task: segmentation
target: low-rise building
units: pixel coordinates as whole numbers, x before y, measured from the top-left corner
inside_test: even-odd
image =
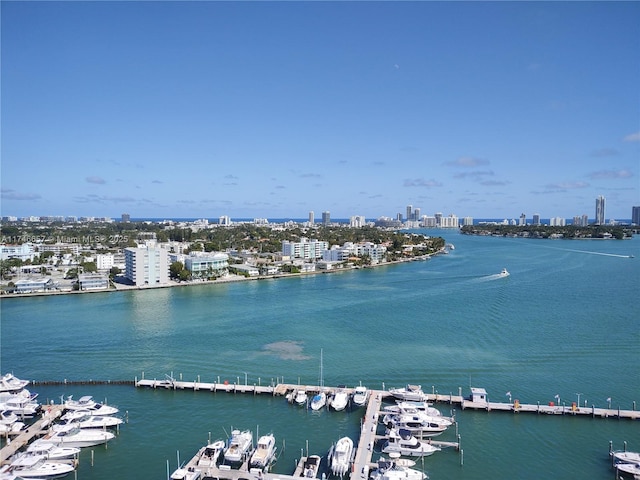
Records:
[[[229,270],[242,275],[246,275],[252,277],[259,276],[260,272],[259,269],[253,266],[245,264],[237,264],[229,266]]]
[[[191,273],[193,277],[210,277],[215,275],[218,276],[225,274],[228,270],[229,264],[229,254],[218,252],[192,252],[187,256],[185,258],[185,268]]]
[[[6,260],[16,258],[26,262],[28,260],[33,261],[35,253],[32,243],[24,243],[20,245],[2,245],[0,249],[0,260]]]
[[[80,274],[78,277],[79,290],[83,291],[107,289],[109,286],[109,280],[108,276],[101,274],[90,273],[86,274]]]
[[[40,278],[29,278],[17,280],[15,283],[15,289],[16,293],[30,293],[43,292],[54,289],[54,283],[52,279],[45,277]]]

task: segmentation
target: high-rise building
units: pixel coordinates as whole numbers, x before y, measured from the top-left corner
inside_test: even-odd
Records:
[[[323,225],[329,225],[331,222],[330,216],[330,212],[328,211],[324,211],[322,214],[322,221]]]
[[[640,225],[640,206],[633,206],[632,209],[632,224],[639,225]]]
[[[412,220],[412,212],[413,208],[412,205],[407,205],[406,210],[406,220]]]
[[[520,216],[519,221],[519,226],[525,226],[526,224],[526,216],[523,212]]]
[[[540,225],[540,214],[535,213],[537,214],[533,214],[532,221],[533,225]]]
[[[121,222],[124,223],[129,223],[130,221],[130,214],[126,213],[123,213],[121,216]]]
[[[605,224],[605,197],[601,195],[596,198],[595,217],[595,225],[601,225]]]
[[[308,220],[309,224],[314,224],[314,212],[312,211],[310,211],[308,216]]]
[[[169,256],[167,250],[156,245],[150,241],[147,246],[136,248],[127,248],[124,250],[125,254],[125,275],[135,286],[154,285],[161,285],[169,282]]]

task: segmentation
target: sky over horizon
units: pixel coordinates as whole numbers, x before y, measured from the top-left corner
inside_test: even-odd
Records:
[[[1,2],[1,215],[6,216],[50,215],[158,217],[305,218],[309,211],[330,211],[333,218],[394,216],[412,205],[428,216],[437,212],[482,218],[553,217],[594,216],[596,196],[606,197],[606,218],[631,218],[631,207],[640,202],[640,2]]]

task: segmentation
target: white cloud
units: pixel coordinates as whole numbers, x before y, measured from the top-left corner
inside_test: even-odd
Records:
[[[405,179],[403,185],[406,187],[423,187],[428,188],[437,187],[441,187],[442,183],[432,179],[426,180],[420,178],[418,179]]]
[[[640,131],[633,133],[628,135],[623,138],[623,141],[628,142],[640,142]]]
[[[587,176],[592,179],[620,179],[629,178],[633,177],[633,173],[625,168],[620,170],[604,170],[593,172]]]
[[[474,167],[482,165],[488,165],[490,162],[487,160],[474,157],[459,157],[458,159],[451,161],[445,162],[445,165],[451,166],[464,167]]]

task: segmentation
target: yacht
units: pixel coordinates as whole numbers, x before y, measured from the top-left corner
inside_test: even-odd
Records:
[[[0,411],[9,411],[21,418],[27,417],[28,418],[35,416],[40,412],[41,407],[40,403],[36,401],[37,394],[30,394],[27,390],[23,390],[18,393],[8,393],[0,394]]]
[[[111,416],[104,416],[92,415],[86,412],[80,415],[73,415],[64,414],[68,418],[63,418],[63,422],[52,427],[55,430],[66,425],[74,424],[83,429],[90,428],[113,428],[118,426],[123,423],[123,420],[119,418]],[[79,411],[75,413],[81,412]]]
[[[15,475],[15,478],[31,478],[35,479],[50,478],[54,478],[64,476],[75,470],[75,467],[69,463],[49,461],[46,457],[38,455],[23,455],[12,461],[7,470],[8,473]]]
[[[63,445],[67,447],[78,447],[80,448],[93,446],[106,443],[116,437],[111,432],[94,429],[82,429],[71,423],[63,428],[57,429],[41,438],[42,443],[50,443],[56,445]]]
[[[40,439],[36,439],[27,446],[26,452],[30,454],[43,456],[51,460],[71,459],[79,455],[81,449],[77,447],[60,446],[50,443],[43,443]]]
[[[382,457],[378,460],[376,469],[371,472],[370,477],[371,480],[425,480],[428,478],[426,474],[418,470],[412,468],[415,464],[414,460],[405,459],[401,459],[399,453],[395,452],[390,454],[389,455],[389,460]]]
[[[304,463],[303,468],[302,476],[308,479],[312,479],[317,477],[321,461],[321,457],[317,455],[312,455],[307,457]]]
[[[90,412],[94,415],[113,415],[118,413],[120,411],[115,407],[109,406],[95,401],[92,396],[82,396],[79,400],[74,400],[70,395],[64,403],[65,408],[68,410],[86,410]]]
[[[369,390],[364,386],[358,386],[354,388],[352,398],[353,404],[359,407],[366,405],[369,395]]]
[[[347,405],[349,397],[347,393],[345,385],[339,385],[336,390],[331,401],[331,406],[334,410],[339,411],[344,410]]]
[[[242,463],[250,453],[253,447],[253,436],[252,432],[247,430],[241,431],[236,429],[232,431],[227,447],[224,451],[224,458],[225,462],[234,463]]]
[[[433,417],[423,414],[410,415],[410,414],[388,414],[383,417],[383,422],[389,428],[404,429],[423,437],[425,436],[430,437],[436,436],[442,433],[452,424],[451,421],[443,417]]]
[[[382,408],[385,413],[400,414],[414,414],[421,413],[435,417],[441,417],[442,413],[436,408],[427,402],[400,401],[396,401],[396,405],[389,405]]]
[[[273,434],[269,434],[260,437],[257,442],[257,446],[250,458],[250,468],[266,469],[273,462],[277,448],[275,444],[275,438]]]
[[[16,377],[11,373],[7,373],[0,378],[0,392],[8,392],[13,393],[18,392],[26,387],[30,382],[27,380],[22,380]]]
[[[427,395],[422,391],[421,385],[407,384],[406,387],[400,388],[395,388],[389,389],[389,393],[397,399],[407,401],[424,401],[427,399]]]
[[[13,433],[21,431],[25,427],[24,423],[19,421],[19,417],[13,412],[4,410],[0,412],[0,434]]]
[[[387,432],[387,440],[382,448],[382,452],[389,454],[396,452],[403,456],[417,456],[419,457],[428,456],[440,450],[440,448],[434,446],[425,441],[419,440],[411,434],[411,432],[405,429],[395,430],[397,429],[392,429]]]
[[[349,437],[342,437],[332,448],[329,456],[330,466],[332,473],[337,476],[342,476],[349,472],[350,463],[353,451],[353,440]]]
[[[616,451],[611,454],[616,462],[623,463],[633,463],[640,464],[640,453],[636,452],[624,451]]]

